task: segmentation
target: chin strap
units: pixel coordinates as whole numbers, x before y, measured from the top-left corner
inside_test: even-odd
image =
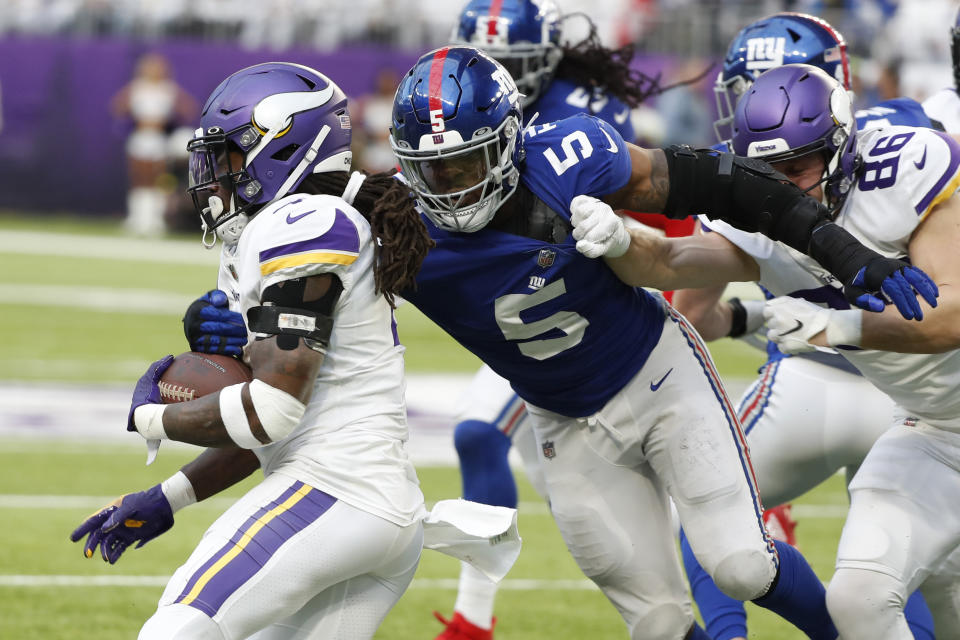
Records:
[[[204,209],[204,214],[209,215],[209,218],[215,221],[222,213],[224,208],[222,199],[218,196],[210,196],[208,199],[208,207]],[[210,230],[204,221],[202,224],[203,235],[201,241],[203,246],[208,250],[214,248],[218,236],[215,230]],[[213,237],[208,241],[208,235]]]
[[[359,171],[354,171],[351,175],[341,197],[343,200],[352,205],[363,183],[367,176]]]

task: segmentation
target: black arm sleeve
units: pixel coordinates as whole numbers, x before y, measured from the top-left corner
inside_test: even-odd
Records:
[[[692,215],[704,214],[711,219],[720,219],[739,229],[750,232],[758,232],[804,253],[809,253],[810,238],[815,227],[829,220],[826,207],[809,197],[768,164],[757,159],[746,158],[710,150],[695,150],[687,146],[672,146],[664,150],[668,167],[670,187],[663,214],[670,218],[682,218]]]
[[[846,230],[832,222],[825,206],[808,196],[765,162],[718,152],[694,150],[686,146],[673,146],[665,150],[671,187],[663,214],[671,218],[682,218],[689,215],[704,214],[710,219],[720,219],[741,230],[761,233],[812,257],[845,285],[851,284],[860,269],[866,266],[869,282],[880,283],[887,272],[882,269],[889,261],[865,246]]]

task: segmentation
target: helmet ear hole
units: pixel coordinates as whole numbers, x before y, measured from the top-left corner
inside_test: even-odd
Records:
[[[289,160],[296,152],[300,148],[300,144],[291,144],[282,148],[271,155],[271,159],[283,162]]]

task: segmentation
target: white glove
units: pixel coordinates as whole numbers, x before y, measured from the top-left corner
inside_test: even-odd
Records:
[[[805,300],[784,296],[768,301],[764,308],[763,316],[768,329],[767,338],[775,343],[785,353],[798,353],[818,349],[808,341],[824,330],[826,341],[829,346],[859,346],[861,339],[861,325],[862,315],[860,310],[834,310],[820,307]]]
[[[573,237],[576,241],[576,249],[589,258],[597,258],[603,256],[613,258],[622,256],[630,246],[631,238],[624,225],[622,218],[616,214],[610,206],[600,200],[589,196],[579,195],[572,200],[570,206]]]

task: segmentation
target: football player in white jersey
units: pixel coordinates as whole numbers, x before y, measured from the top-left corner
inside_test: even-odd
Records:
[[[183,404],[161,405],[157,383],[173,357],[157,361],[137,384],[127,426],[149,440],[173,439],[213,448],[161,485],[125,497],[90,517],[71,536],[76,541],[88,535],[84,551],[89,558],[99,546],[103,559],[114,563],[131,543],[143,544],[172,527],[174,512],[263,468],[264,479],[210,526],[194,553],[169,581],[155,614],[143,626],[139,638],[369,638],[414,577],[423,541],[424,500],[404,446],[407,436],[403,389],[403,350],[394,330],[390,297],[415,274],[431,243],[404,187],[389,175],[349,174],[351,131],[346,96],[333,82],[313,69],[289,63],[266,63],[242,70],[225,79],[207,101],[191,151],[190,190],[203,220],[207,244],[223,240],[218,291],[207,298],[243,313],[254,340],[246,349],[254,380]],[[384,216],[382,202],[392,205]]]
[[[885,431],[893,403],[839,354],[816,351],[789,357],[767,343],[767,361],[737,404],[757,474],[761,496],[767,511],[802,495],[839,470],[845,470],[848,483],[877,438]],[[785,64],[800,63],[815,65],[850,90],[849,66],[844,37],[822,18],[784,11],[747,25],[732,41],[715,88],[719,118],[714,124],[719,136],[731,136],[735,104],[764,70]],[[708,341],[724,337],[751,336],[762,323],[763,301],[720,301],[727,284],[714,287],[678,290],[672,303]],[[688,578],[708,632],[717,640],[735,640],[747,637],[745,607],[721,593],[697,561],[684,536],[681,546]],[[858,132],[870,127],[897,124],[928,127],[932,124],[915,101],[903,98],[855,114]],[[932,639],[932,624],[921,594],[914,594],[905,611],[916,638]],[[781,43],[790,40],[794,46],[759,47],[762,42]],[[730,143],[721,141],[727,151]]]
[[[951,285],[960,274],[960,264],[955,249],[960,239],[960,200],[954,195],[960,182],[960,147],[951,137],[928,129],[901,127],[875,128],[857,135],[847,91],[822,71],[806,65],[788,65],[762,74],[737,107],[734,123],[734,150],[740,154],[767,159],[804,190],[832,205],[837,221],[867,245],[889,257],[906,258],[932,274],[942,291],[936,310],[925,305],[923,322],[901,322],[896,313],[862,314],[837,297],[836,280],[792,249],[720,223],[708,223],[714,233],[673,241],[635,233],[631,247],[624,257],[606,260],[624,281],[669,287],[696,280],[701,287],[729,281],[756,280],[781,299],[768,304],[769,337],[789,352],[809,347],[808,342],[835,347],[895,402],[888,429],[877,441],[851,484],[851,509],[838,552],[838,569],[827,591],[831,614],[843,638],[912,638],[901,610],[905,601],[960,543],[960,524],[952,514],[960,487],[960,392],[960,336],[955,323],[960,297]],[[955,637],[960,624],[954,601],[927,592],[939,637]],[[619,219],[609,210],[595,215],[579,235]],[[874,349],[910,351],[918,355],[891,354]],[[666,257],[666,267],[654,263],[650,256]]]

